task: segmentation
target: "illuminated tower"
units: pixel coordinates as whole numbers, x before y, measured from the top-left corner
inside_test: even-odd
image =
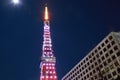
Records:
[[[45,11],[44,22],[44,32],[43,39],[44,37],[42,52],[41,62],[40,66],[41,70],[40,80],[57,80],[56,72],[55,67],[56,59],[53,54],[52,46],[50,32],[50,25],[48,13],[48,9],[46,5],[45,7]]]

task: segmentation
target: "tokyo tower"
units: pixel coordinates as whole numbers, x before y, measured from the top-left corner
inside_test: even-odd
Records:
[[[56,59],[53,53],[51,40],[50,29],[50,25],[48,13],[48,9],[46,5],[45,7],[45,11],[44,22],[44,31],[43,40],[44,38],[42,49],[42,54],[40,66],[41,70],[40,80],[57,80],[56,71],[55,67]]]

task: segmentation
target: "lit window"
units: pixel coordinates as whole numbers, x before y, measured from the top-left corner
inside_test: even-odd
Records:
[[[45,72],[48,73],[48,71]]]
[[[55,71],[52,72],[55,74]]]
[[[54,78],[57,78],[55,75]]]
[[[49,72],[52,73],[52,71]]]
[[[53,76],[50,76],[50,78],[53,78]]]
[[[45,77],[48,78],[48,76]]]

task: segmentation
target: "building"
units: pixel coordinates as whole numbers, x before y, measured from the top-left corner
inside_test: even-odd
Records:
[[[40,80],[57,80],[56,71],[55,67],[56,59],[53,53],[52,46],[51,38],[50,31],[50,25],[48,13],[48,9],[46,5],[45,7],[45,11],[44,26],[44,33],[43,37],[44,41],[43,42],[43,46],[42,51],[43,49],[42,54],[40,66],[41,70],[40,75]]]
[[[107,36],[92,50],[76,65],[61,79],[64,80],[120,80],[120,32],[112,32]]]

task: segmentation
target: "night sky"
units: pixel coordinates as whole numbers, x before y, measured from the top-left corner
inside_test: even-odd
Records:
[[[0,54],[0,80],[39,80],[40,73],[39,64],[42,51],[43,31],[43,13],[46,1],[48,4],[50,14],[50,18],[51,32],[53,46],[54,54],[55,55],[57,60],[56,64],[56,68],[57,74],[59,80],[71,69],[100,42],[106,35],[112,31],[120,31],[120,1],[118,0],[46,0],[20,0],[23,2],[19,5],[14,5],[10,3],[10,0],[0,0]]]

